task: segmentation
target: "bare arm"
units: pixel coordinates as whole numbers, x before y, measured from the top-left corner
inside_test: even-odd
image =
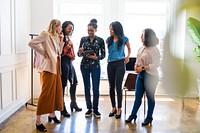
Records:
[[[127,50],[128,48],[128,53],[126,57],[124,62],[125,64],[129,62],[129,58],[131,53],[131,49],[129,41],[126,43]]]

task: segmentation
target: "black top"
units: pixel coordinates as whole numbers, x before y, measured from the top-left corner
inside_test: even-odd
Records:
[[[105,45],[104,41],[101,37],[95,36],[94,40],[91,42],[90,38],[87,35],[86,37],[82,37],[81,39],[79,48],[83,48],[85,52],[85,50],[93,50],[96,55],[98,58],[99,59],[95,60],[88,58],[82,55],[84,54],[82,53],[78,54],[79,57],[83,57],[81,63],[81,67],[82,66],[86,68],[96,68],[100,67],[100,61],[98,60],[101,60],[105,58]]]

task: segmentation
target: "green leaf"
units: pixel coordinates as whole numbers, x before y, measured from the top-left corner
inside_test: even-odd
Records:
[[[192,39],[195,44],[200,45],[200,21],[194,18],[190,17],[187,19],[187,28],[190,35]]]
[[[199,63],[200,61],[200,46],[199,46],[195,48],[194,47],[193,51],[196,57],[196,59]]]

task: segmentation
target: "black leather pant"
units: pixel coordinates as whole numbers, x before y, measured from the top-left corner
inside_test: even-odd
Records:
[[[76,102],[76,87],[78,82],[77,79],[76,73],[73,65],[71,60],[69,59],[71,58],[69,58],[65,56],[66,57],[62,57],[61,61],[62,77],[61,75],[62,80],[63,94],[63,98],[65,93],[65,88],[67,84],[68,79],[70,83],[70,90],[69,88],[70,94],[71,102]]]
[[[120,108],[122,107],[122,84],[125,72],[125,67],[124,60],[120,60],[120,61],[109,62],[107,68],[108,78],[109,84],[109,88],[111,103],[113,108],[116,107],[115,96],[115,89],[116,87],[117,97],[117,107]]]

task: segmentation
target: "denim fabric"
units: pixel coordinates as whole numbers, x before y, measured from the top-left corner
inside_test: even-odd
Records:
[[[84,85],[85,96],[87,109],[92,109],[92,107],[94,111],[97,111],[98,110],[99,98],[99,92],[100,76],[101,71],[100,67],[96,68],[85,68],[85,67],[81,65],[81,71],[83,79]],[[90,90],[91,92],[90,76],[91,76],[92,82],[93,98],[93,103],[92,105],[91,99],[91,95]]]
[[[125,59],[125,55],[124,50],[125,52],[124,48],[125,50],[125,46],[129,39],[125,36],[122,36],[123,42],[122,46],[121,46],[119,50],[118,48],[118,40],[117,42],[113,42],[111,43],[113,44],[109,45],[108,50],[108,57],[107,61],[110,62],[116,61],[119,60]]]
[[[124,60],[120,60],[120,61],[109,62],[107,68],[108,77],[109,85],[109,91],[112,107],[116,107],[115,96],[115,89],[116,87],[117,97],[117,104],[118,108],[121,108],[122,106],[122,84],[125,72],[125,67]]]
[[[142,102],[142,98],[144,94],[145,93],[146,93],[148,104],[147,118],[148,117],[152,117],[155,105],[155,92],[158,82],[158,78],[154,76],[149,74],[145,71],[143,71],[139,74],[138,75],[136,81],[136,88],[135,95],[135,99],[132,111],[131,113],[132,115],[136,115],[140,106]]]

